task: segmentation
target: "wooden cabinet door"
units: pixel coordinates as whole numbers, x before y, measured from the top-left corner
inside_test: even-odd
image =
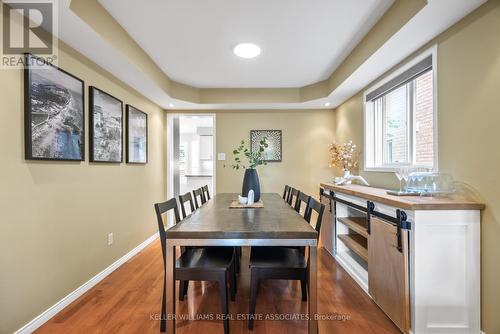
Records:
[[[333,217],[332,213],[331,202],[329,198],[325,196],[321,196],[321,203],[325,205],[325,209],[323,214],[321,228],[319,244],[320,247],[324,247],[329,253],[333,255],[333,242],[334,228]]]
[[[397,227],[379,219],[371,218],[371,232],[368,239],[368,275],[369,293],[373,299],[379,306],[404,333],[409,333],[410,325],[409,275],[408,254],[408,231],[402,229],[402,253],[398,249]]]

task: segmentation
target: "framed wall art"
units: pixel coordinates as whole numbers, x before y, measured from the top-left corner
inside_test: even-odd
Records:
[[[122,101],[103,91],[95,87],[89,87],[90,123],[90,138],[89,142],[90,150],[90,162],[96,162],[121,163],[123,160],[123,105]]]
[[[127,116],[126,135],[126,141],[127,163],[144,164],[148,163],[148,123],[147,114],[132,106],[127,104],[126,109]]]
[[[282,162],[282,130],[251,130],[250,133],[251,152],[259,149],[259,142],[265,137],[269,146],[265,149],[264,153],[265,161],[268,162]]]
[[[25,110],[25,159],[31,160],[78,161],[85,161],[84,91],[84,82],[75,76],[59,68],[47,63],[42,59],[27,53],[25,57],[24,84],[25,96],[24,100]]]

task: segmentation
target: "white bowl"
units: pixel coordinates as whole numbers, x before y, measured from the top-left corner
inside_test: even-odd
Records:
[[[238,198],[238,202],[241,204],[247,204],[248,200],[248,198],[247,197],[243,197],[239,195]]]

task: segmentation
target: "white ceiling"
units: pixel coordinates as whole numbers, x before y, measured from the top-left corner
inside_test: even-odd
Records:
[[[302,103],[236,103],[214,104],[199,104],[175,99],[171,97],[125,55],[111,45],[69,9],[70,0],[58,0],[59,31],[55,33],[59,38],[109,72],[160,106],[166,109],[187,109],[210,110],[230,109],[237,110],[248,109],[252,110],[261,109],[314,109],[319,108],[332,109],[362,89],[382,74],[389,70],[433,38],[485,2],[487,0],[429,0],[429,4],[414,17],[399,31],[383,45],[327,97]],[[148,16],[140,18],[143,22],[148,22]],[[124,2],[129,0],[116,0],[116,2]],[[330,106],[326,107],[324,102],[329,102]],[[71,68],[64,68],[71,73]],[[170,103],[174,103],[174,107],[170,107]]]
[[[186,84],[202,88],[253,88],[300,87],[326,79],[351,51],[386,11],[394,0],[252,0],[152,0],[139,2],[135,0],[98,0],[171,79]],[[240,42],[254,42],[262,48],[262,54],[254,59],[242,59],[235,56],[232,51],[233,47]]]

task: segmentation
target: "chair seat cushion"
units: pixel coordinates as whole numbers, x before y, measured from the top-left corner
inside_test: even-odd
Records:
[[[250,262],[250,267],[261,268],[299,268],[301,269],[306,268],[306,261],[304,255],[297,249],[281,247],[252,247]]]
[[[201,269],[222,270],[226,270],[231,264],[233,259],[234,247],[211,247],[209,248],[198,248],[188,249],[176,260],[176,269],[180,270],[185,269],[192,269],[197,268]]]

